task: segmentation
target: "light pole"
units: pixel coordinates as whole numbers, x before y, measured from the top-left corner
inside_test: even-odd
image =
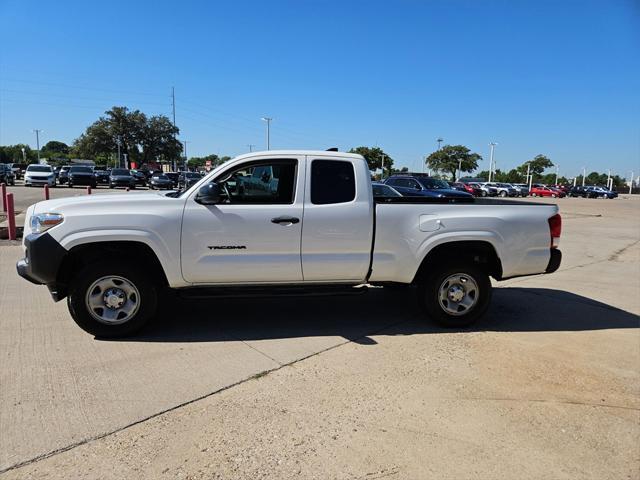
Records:
[[[558,185],[559,168],[558,164],[557,166],[556,164],[556,168],[555,181],[554,185]]]
[[[583,167],[582,184],[583,188],[585,185],[586,169],[586,167]]]
[[[26,164],[26,150],[23,146],[21,149],[22,152],[23,162],[24,163]]]
[[[385,179],[384,178],[384,160],[386,156],[387,155],[381,154],[381,169],[382,171],[381,176],[381,180]]]
[[[117,149],[117,156],[118,154],[117,163],[118,167],[120,168],[122,167],[121,162],[121,148],[122,140],[120,135],[118,135],[116,139]]]
[[[183,140],[182,142],[184,150],[184,169],[186,173],[188,170],[188,162],[187,149],[187,145],[189,142],[190,141]]]
[[[632,170],[631,173],[629,185],[629,194],[633,193],[632,192],[633,185],[634,181],[634,173]]]
[[[461,173],[461,169],[462,161],[461,158],[458,162],[458,174],[457,179],[456,181],[460,182]]]
[[[270,150],[270,124],[273,119],[269,117],[262,117],[262,120],[266,122],[267,126],[267,150]]]
[[[253,144],[247,144],[248,149],[249,147],[249,152],[252,152],[253,147],[255,147],[255,145]]]
[[[491,182],[492,178],[492,175],[494,167],[494,149],[497,144],[496,142],[492,142],[489,144],[490,148],[490,165],[488,182]]]
[[[530,162],[527,162],[527,180],[529,192],[531,190],[532,186],[532,180],[533,176],[534,175],[530,174]]]
[[[38,163],[40,163],[40,155],[39,136],[40,132],[42,132],[42,130],[40,129],[34,129],[33,131],[36,135],[37,151],[37,155]]]
[[[443,142],[443,138],[439,137],[440,138],[437,138],[438,147],[438,151],[441,150],[441,143]]]

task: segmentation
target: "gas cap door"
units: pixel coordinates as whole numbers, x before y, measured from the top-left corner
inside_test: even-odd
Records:
[[[424,214],[420,215],[419,222],[419,230],[423,232],[431,232],[436,231],[444,227],[441,222],[437,215],[433,214]]]

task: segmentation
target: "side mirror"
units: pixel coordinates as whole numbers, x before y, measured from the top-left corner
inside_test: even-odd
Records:
[[[214,182],[212,182],[200,187],[195,198],[196,202],[203,205],[212,205],[220,203],[221,199],[220,189],[219,185]]]

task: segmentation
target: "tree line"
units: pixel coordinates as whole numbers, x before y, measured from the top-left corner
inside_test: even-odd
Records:
[[[177,138],[180,130],[164,115],[149,116],[138,110],[131,110],[123,106],[114,106],[92,124],[70,145],[54,140],[47,142],[41,149],[39,158],[47,158],[50,163],[64,163],[73,158],[92,159],[99,165],[115,164],[118,149],[122,157],[141,166],[154,162],[158,163],[180,161],[183,151],[183,145]],[[470,173],[477,170],[483,156],[462,145],[446,145],[426,157],[424,165],[438,176],[455,180],[458,173]],[[497,182],[522,183],[527,181],[527,170],[532,175],[534,182],[556,183],[555,173],[543,173],[554,165],[550,158],[541,154],[508,171],[495,170],[493,178]],[[399,172],[407,172],[408,168],[396,169],[394,159],[379,147],[359,146],[348,151],[364,156],[372,173],[381,169],[383,178]],[[0,146],[0,163],[32,163],[37,161],[38,152],[25,144]],[[191,167],[204,167],[209,160],[214,168],[231,158],[212,154],[202,157],[191,157],[188,162]],[[607,175],[592,171],[587,177],[585,183],[604,184],[607,180]],[[614,186],[624,186],[624,179],[617,175],[613,177]],[[476,177],[488,179],[488,169],[479,173]],[[569,183],[569,179],[563,176],[557,179],[557,183]],[[583,183],[580,176],[577,181]]]

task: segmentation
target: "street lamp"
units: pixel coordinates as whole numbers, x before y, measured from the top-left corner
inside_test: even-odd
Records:
[[[24,163],[26,164],[26,150],[23,146],[21,149],[22,152],[23,162]]]
[[[438,148],[438,152],[441,148],[441,143],[443,142],[443,138],[439,137],[438,139],[437,137]]]
[[[491,182],[492,178],[492,173],[494,169],[495,165],[494,164],[494,149],[497,144],[496,142],[491,142],[490,144],[489,142],[490,150],[490,162],[489,175],[488,182]]]
[[[267,150],[270,150],[270,124],[273,119],[269,117],[262,117],[261,120],[265,121],[267,125]]]
[[[37,155],[38,163],[40,163],[40,153],[39,138],[39,134],[44,130],[38,129],[34,129],[33,131],[36,135],[37,151]]]

